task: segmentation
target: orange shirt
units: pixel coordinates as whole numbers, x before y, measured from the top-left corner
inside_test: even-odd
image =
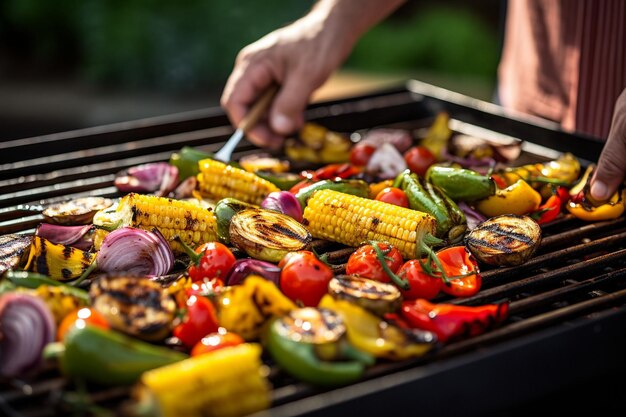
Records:
[[[499,78],[499,96],[502,106],[558,122],[567,130],[578,131],[604,138],[608,135],[615,101],[626,86],[626,0],[509,0],[502,57],[498,72]]]

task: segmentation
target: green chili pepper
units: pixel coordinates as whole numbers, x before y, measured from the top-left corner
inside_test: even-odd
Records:
[[[173,153],[170,158],[169,163],[172,165],[177,167],[179,171],[179,177],[181,181],[191,176],[195,176],[199,173],[198,162],[203,159],[212,158],[212,154],[204,152],[188,146],[184,146],[178,153]]]
[[[473,201],[488,197],[495,194],[496,189],[495,184],[492,178],[488,176],[482,175],[472,170],[466,169],[433,165],[428,170],[426,174],[426,180],[442,190],[454,201]]]
[[[52,343],[46,346],[43,357],[58,359],[61,371],[67,376],[84,378],[84,380],[108,386],[133,384],[140,378],[143,372],[186,359],[188,356],[169,348],[154,345],[135,339],[114,331],[102,329],[94,326],[86,326],[82,328],[73,328],[67,334],[63,342]]]
[[[366,198],[369,196],[369,186],[364,180],[348,179],[343,180],[324,180],[316,182],[299,190],[296,196],[300,203],[302,208],[305,208],[308,200],[314,192],[319,190],[328,189],[344,193]]]
[[[14,286],[35,289],[42,285],[57,286],[63,287],[63,292],[87,303],[89,303],[89,296],[86,291],[37,273],[25,271],[17,271],[9,270],[4,273],[3,278],[11,282]]]
[[[326,309],[318,309],[309,307],[295,310],[285,316],[273,319],[268,328],[265,342],[268,350],[274,359],[285,371],[306,382],[316,385],[329,387],[348,384],[357,380],[362,376],[366,366],[375,363],[375,358],[368,354],[353,348],[345,339],[345,326],[337,313]]]
[[[256,206],[243,202],[234,198],[223,198],[217,202],[214,211],[217,221],[217,232],[220,242],[226,244],[230,243],[229,229],[232,217],[238,212],[244,209],[257,207]]]
[[[301,176],[297,174],[288,172],[280,173],[276,173],[265,171],[256,171],[255,174],[260,177],[272,183],[282,190],[287,191],[295,185],[303,180]]]

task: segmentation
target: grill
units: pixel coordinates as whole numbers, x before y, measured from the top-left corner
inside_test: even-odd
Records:
[[[612,394],[624,389],[624,381],[608,385],[606,380],[626,371],[626,222],[622,219],[589,224],[567,215],[543,228],[544,238],[536,255],[520,267],[490,269],[483,271],[483,289],[474,297],[449,302],[472,305],[510,300],[510,318],[500,327],[480,336],[453,343],[417,360],[379,364],[369,369],[361,382],[337,389],[322,390],[300,383],[273,367],[271,373],[273,407],[257,416],[331,416],[381,413],[407,415],[430,412],[447,415],[488,415],[497,411],[505,415],[521,415],[540,406],[543,411],[602,411],[623,409]],[[45,204],[88,195],[118,197],[112,182],[117,171],[142,163],[167,160],[172,152],[186,145],[216,152],[233,131],[221,109],[213,109],[0,143],[0,233],[32,233],[43,217],[38,213]],[[563,132],[546,121],[503,113],[502,108],[412,80],[405,85],[368,95],[312,105],[306,117],[337,131],[352,132],[379,126],[422,129],[430,124],[438,111],[447,111],[451,116],[453,130],[494,140],[523,139],[521,162],[551,159],[563,151],[571,151],[585,164],[598,158],[603,143],[591,137]],[[68,382],[51,368],[32,379],[0,382],[0,414],[12,416],[45,416],[63,413],[54,406]],[[91,401],[115,411],[129,396],[128,388],[91,388]],[[328,253],[332,263],[344,263],[352,250],[317,240],[316,250]],[[239,158],[258,149],[243,140],[232,157]]]

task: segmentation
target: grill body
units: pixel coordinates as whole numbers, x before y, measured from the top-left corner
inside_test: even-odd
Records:
[[[510,319],[501,327],[480,336],[450,344],[425,358],[395,363],[381,363],[370,369],[362,382],[332,390],[316,390],[273,369],[273,407],[257,416],[337,416],[380,413],[399,415],[434,413],[441,415],[523,415],[535,407],[562,412],[623,410],[617,394],[625,383],[605,384],[606,379],[626,372],[626,223],[623,219],[587,224],[566,216],[545,227],[542,245],[531,261],[519,267],[484,270],[482,291],[474,297],[452,302],[470,305],[510,300]],[[31,233],[41,220],[42,205],[84,195],[119,196],[112,182],[118,171],[137,164],[167,160],[172,152],[186,145],[216,152],[233,131],[220,108],[0,143],[0,233]],[[585,164],[597,160],[603,145],[599,139],[561,131],[549,122],[507,114],[501,108],[412,80],[403,86],[368,95],[312,105],[307,111],[307,118],[336,131],[352,132],[379,126],[419,129],[428,126],[437,112],[448,111],[456,131],[496,140],[522,139],[524,152],[520,162],[551,159],[564,151],[572,152]],[[0,411],[8,415],[54,415],[53,398],[68,383],[51,370],[31,380],[2,382],[0,386]],[[95,402],[114,409],[128,396],[128,389],[96,389],[91,395]],[[341,262],[351,252],[319,241],[320,249]],[[234,158],[259,151],[243,140],[234,153]]]

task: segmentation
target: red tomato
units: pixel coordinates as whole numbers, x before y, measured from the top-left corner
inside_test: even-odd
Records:
[[[372,144],[363,143],[361,144],[357,144],[352,147],[350,154],[350,161],[353,165],[358,166],[366,166],[368,163],[373,153],[376,151],[377,147]]]
[[[427,274],[423,271],[422,267],[417,259],[407,261],[398,271],[397,274],[400,278],[407,280],[411,288],[407,291],[401,290],[403,298],[406,300],[414,300],[418,298],[422,298],[430,300],[439,294],[442,286],[442,279],[439,277],[434,277]]]
[[[203,280],[205,278],[209,279],[216,278],[224,279],[232,268],[235,262],[235,258],[232,252],[224,244],[217,242],[209,242],[200,246],[196,249],[196,253],[203,254],[197,264],[189,267],[189,275],[194,282]]]
[[[190,352],[191,356],[196,356],[214,351],[222,348],[236,346],[245,342],[242,337],[235,333],[229,332],[225,329],[220,327],[217,332],[212,333],[202,338],[193,348]]]
[[[414,146],[404,153],[404,158],[406,163],[408,167],[411,171],[416,173],[421,176],[425,175],[428,168],[436,162],[436,158],[435,157],[430,150],[423,146]]]
[[[75,310],[64,317],[59,326],[57,334],[57,340],[62,341],[69,330],[75,327],[82,328],[87,325],[99,327],[103,329],[109,329],[110,326],[106,318],[99,312],[91,308],[86,307]]]
[[[384,202],[407,208],[409,207],[409,202],[407,197],[404,191],[398,188],[394,187],[387,187],[382,190],[376,195],[375,200]]]
[[[475,273],[461,278],[451,279],[449,284],[442,284],[441,289],[446,294],[458,297],[466,297],[475,295],[480,290],[482,283],[482,279],[476,262],[467,249],[463,246],[456,246],[446,248],[438,252],[437,255],[447,276],[450,277],[464,275],[474,272]]]
[[[372,245],[368,244],[360,247],[352,254],[348,260],[346,267],[346,274],[355,274],[367,278],[383,282],[391,282],[390,278],[384,270],[379,261]],[[390,270],[395,273],[399,270],[403,263],[403,259],[398,249],[386,243],[377,243],[378,248],[384,253],[388,251],[385,255],[385,261]]]
[[[322,297],[327,293],[328,284],[334,275],[332,270],[312,253],[307,251],[302,251],[287,255],[289,258],[285,261],[281,272],[280,281],[280,287],[283,293],[294,302],[301,303],[305,306],[317,306]]]
[[[174,327],[173,331],[173,335],[179,339],[186,347],[191,348],[205,336],[219,330],[217,315],[214,307],[210,300],[201,296],[191,295],[186,302],[186,313],[181,323]]]

